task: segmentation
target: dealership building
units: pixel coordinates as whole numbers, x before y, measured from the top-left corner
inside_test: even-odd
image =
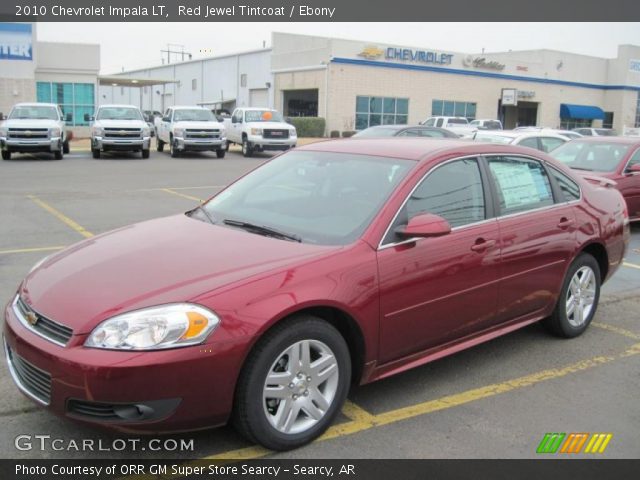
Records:
[[[453,52],[423,47],[413,47],[273,32],[270,47],[233,54],[203,58],[99,76],[99,45],[42,43],[36,40],[36,24],[0,24],[0,111],[6,112],[12,103],[27,100],[54,101],[73,113],[74,125],[83,126],[85,113],[104,103],[128,103],[141,106],[143,110],[162,111],[171,105],[197,104],[230,111],[239,106],[272,107],[289,116],[318,116],[326,119],[327,132],[359,130],[374,125],[394,123],[414,124],[434,115],[463,116],[470,119],[501,118],[506,128],[527,125],[570,128],[580,126],[611,127],[621,132],[627,127],[640,127],[640,46],[620,45],[615,58],[603,58],[550,50],[513,51],[487,54]],[[30,58],[8,58],[7,38],[17,38],[17,32],[5,32],[6,26],[28,25],[32,50]],[[16,54],[25,50],[14,46]]]

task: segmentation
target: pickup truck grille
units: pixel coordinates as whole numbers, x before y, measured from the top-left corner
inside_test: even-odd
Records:
[[[142,138],[142,130],[138,128],[104,128],[104,137],[108,138],[125,139],[129,139]]]
[[[220,138],[220,129],[186,129],[185,134],[187,139],[201,140],[208,139],[216,139]]]
[[[9,138],[30,140],[31,139],[43,139],[48,138],[48,128],[35,128],[31,129],[25,128],[10,128],[8,131]]]
[[[289,130],[287,129],[264,129],[263,134],[263,138],[284,139],[288,139],[289,137]]]
[[[35,311],[19,297],[14,304],[15,312],[25,321],[21,322],[29,329],[35,333],[61,346],[65,346],[71,337],[73,333],[72,329],[47,318],[41,315]],[[33,324],[30,320],[33,319]]]

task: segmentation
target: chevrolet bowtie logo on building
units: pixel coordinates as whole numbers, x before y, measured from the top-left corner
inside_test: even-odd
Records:
[[[359,56],[368,59],[376,59],[384,55],[384,50],[377,48],[379,47],[372,46],[368,46],[363,49],[363,51],[357,54]]]
[[[32,326],[33,326],[38,322],[38,318],[37,315],[32,312],[28,312],[27,314],[26,312],[26,319],[28,323]]]
[[[568,433],[546,433],[543,438],[536,451],[539,454],[550,454],[561,453],[568,454],[589,453],[593,454],[600,453],[604,453],[613,435],[610,433]]]

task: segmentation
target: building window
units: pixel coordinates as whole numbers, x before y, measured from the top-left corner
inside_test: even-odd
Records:
[[[603,128],[607,128],[612,129],[613,127],[613,121],[614,113],[612,112],[604,112],[603,127]]]
[[[470,122],[476,118],[476,112],[477,104],[474,102],[449,101],[443,100],[432,100],[432,116],[445,116],[466,117]]]
[[[197,79],[193,78],[195,79],[192,79],[192,90],[196,90],[197,88]]]
[[[570,130],[576,128],[590,128],[592,125],[592,119],[584,119],[566,118],[561,120],[560,127],[561,129]]]
[[[372,126],[382,125],[403,124],[408,124],[408,106],[409,100],[406,98],[382,97],[356,96],[356,121],[355,130],[362,130]]]
[[[240,86],[242,87],[246,87],[247,85],[247,74],[241,74],[240,79]]]
[[[72,121],[67,125],[76,126],[85,126],[89,123],[84,120],[84,114],[93,115],[95,108],[95,88],[94,84],[88,83],[67,83],[45,82],[37,82],[36,88],[37,100],[38,102],[58,104],[66,117],[67,114],[72,114]]]

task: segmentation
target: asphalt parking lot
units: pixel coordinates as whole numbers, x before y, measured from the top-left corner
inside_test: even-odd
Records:
[[[640,225],[635,225],[626,263],[603,288],[600,307],[591,328],[579,339],[563,340],[551,337],[537,324],[480,346],[380,382],[353,389],[340,420],[317,442],[287,454],[274,454],[244,441],[230,427],[178,435],[172,439],[193,439],[194,450],[186,452],[137,451],[59,451],[17,450],[13,440],[20,435],[43,435],[80,442],[84,439],[102,440],[103,447],[126,435],[85,427],[45,412],[20,394],[10,378],[5,363],[0,361],[0,458],[115,458],[119,457],[162,458],[254,458],[269,455],[275,458],[508,458],[536,457],[536,449],[546,432],[604,432],[614,434],[604,455],[608,458],[639,458],[640,452],[639,430],[640,416]],[[224,160],[207,153],[174,159],[154,151],[147,161],[137,155],[92,159],[90,153],[74,151],[59,162],[45,156],[20,156],[0,164],[0,301],[10,301],[20,280],[41,257],[84,238],[131,223],[185,211],[271,156],[263,153],[246,160],[233,148]]]

